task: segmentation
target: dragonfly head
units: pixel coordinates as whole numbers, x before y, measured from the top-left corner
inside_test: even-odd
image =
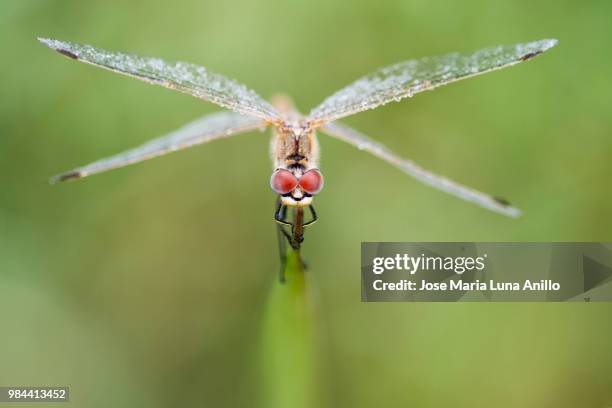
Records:
[[[299,167],[290,169],[282,168],[278,168],[273,172],[270,182],[271,187],[280,197],[282,204],[288,206],[306,206],[311,205],[314,195],[318,194],[323,188],[323,177],[319,169],[314,168],[304,171]]]

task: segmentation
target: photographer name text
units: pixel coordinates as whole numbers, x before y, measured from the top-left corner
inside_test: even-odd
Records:
[[[396,282],[386,282],[379,279],[373,281],[373,289],[379,291],[558,291],[561,287],[560,283],[550,280],[544,280],[536,281],[526,280],[522,282],[504,282],[491,280],[485,281],[481,281],[477,280],[473,281],[453,280],[446,282],[432,282],[423,279],[419,282],[404,279]]]

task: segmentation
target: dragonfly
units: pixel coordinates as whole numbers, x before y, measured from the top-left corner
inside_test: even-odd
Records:
[[[40,42],[67,57],[150,83],[185,93],[223,107],[226,111],[206,115],[173,132],[116,155],[96,161],[52,177],[50,183],[82,178],[109,170],[126,166],[183,149],[251,131],[271,128],[273,134],[270,151],[273,164],[270,186],[278,196],[274,216],[279,232],[295,250],[303,243],[305,228],[317,221],[317,214],[312,204],[313,198],[323,190],[324,180],[319,165],[320,148],[316,134],[319,131],[370,153],[427,185],[495,212],[511,217],[518,217],[522,212],[504,200],[478,191],[427,170],[411,160],[396,154],[381,143],[338,121],[349,116],[408,98],[443,85],[531,60],[557,44],[554,38],[513,45],[489,47],[470,53],[455,53],[406,61],[379,69],[353,82],[330,96],[306,115],[300,114],[286,97],[278,97],[272,104],[241,83],[203,67],[185,62],[172,62],[47,38],[39,38]]]

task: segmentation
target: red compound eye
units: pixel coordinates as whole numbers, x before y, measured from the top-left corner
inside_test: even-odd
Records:
[[[272,188],[276,193],[281,194],[286,194],[290,192],[297,187],[298,181],[294,175],[289,171],[285,169],[278,169],[272,174],[270,183]]]
[[[299,181],[299,185],[303,190],[312,195],[317,194],[320,192],[323,186],[323,178],[319,170],[315,169],[311,169],[303,174]]]

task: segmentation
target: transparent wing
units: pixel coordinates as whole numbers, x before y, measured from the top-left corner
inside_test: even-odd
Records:
[[[355,146],[361,150],[364,150],[386,161],[425,184],[467,201],[469,201],[488,209],[511,217],[520,217],[521,211],[509,205],[505,200],[492,197],[486,194],[469,188],[444,177],[432,173],[419,166],[411,160],[401,158],[380,143],[373,140],[353,129],[349,127],[336,122],[324,125],[321,129],[328,134]]]
[[[531,59],[557,44],[557,40],[551,39],[509,46],[500,46],[481,50],[469,55],[462,55],[457,53],[436,57],[431,57],[403,62],[380,69],[356,81],[327,98],[324,102],[312,110],[308,119],[313,121],[315,126],[389,103],[400,100],[426,90],[431,90],[441,85],[506,67]]]
[[[266,127],[270,124],[259,119],[230,112],[221,112],[202,117],[169,134],[153,140],[135,148],[55,176],[49,180],[52,184],[57,182],[84,177],[109,170],[126,166],[196,145],[242,133],[255,129]]]
[[[242,114],[255,116],[265,120],[274,121],[278,120],[280,116],[274,107],[254,92],[242,84],[210,71],[203,67],[188,63],[180,62],[168,62],[155,58],[143,57],[117,52],[108,51],[87,45],[82,45],[50,39],[38,38],[42,43],[68,57],[133,77],[154,84],[179,91],[216,104]]]

